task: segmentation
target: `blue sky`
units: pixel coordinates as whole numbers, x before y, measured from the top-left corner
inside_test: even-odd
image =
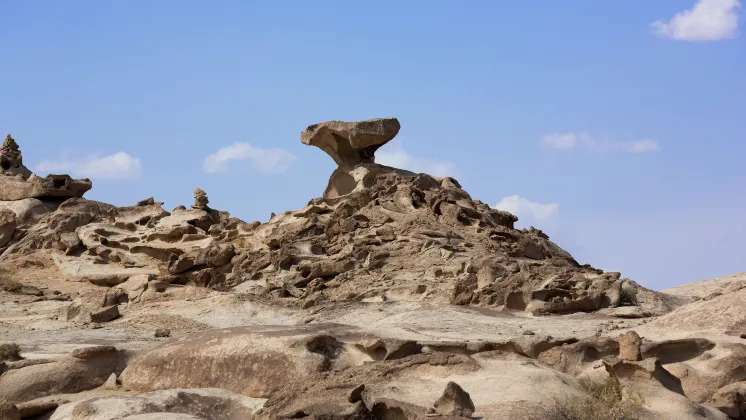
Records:
[[[737,0],[522,1],[320,1],[316,2],[192,1],[0,1],[0,48],[3,60],[0,82],[0,131],[13,134],[21,146],[26,164],[40,173],[63,172],[92,178],[95,187],[86,197],[125,206],[152,195],[170,207],[191,203],[195,186],[207,191],[213,206],[248,221],[266,221],[271,213],[298,208],[322,192],[335,163],[319,150],[301,145],[298,133],[309,124],[331,119],[354,120],[395,115],[403,126],[397,140],[379,151],[379,159],[420,171],[454,174],[475,199],[517,211],[521,226],[536,225],[583,262],[622,273],[654,289],[746,270],[746,44],[741,34],[745,10]]]

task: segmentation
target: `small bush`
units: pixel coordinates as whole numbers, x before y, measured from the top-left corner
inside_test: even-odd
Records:
[[[20,353],[20,346],[15,343],[5,343],[0,345],[0,362],[9,361],[15,361],[22,360]]]
[[[2,284],[2,289],[10,293],[17,292],[22,288],[22,284],[12,278],[12,272],[9,270],[4,268],[0,268],[0,284]]]
[[[546,420],[637,420],[641,418],[644,401],[640,393],[625,391],[616,379],[608,377],[602,380],[585,378],[581,380],[581,385],[587,393],[587,396],[575,396],[569,397],[564,400],[555,399],[555,404]]]

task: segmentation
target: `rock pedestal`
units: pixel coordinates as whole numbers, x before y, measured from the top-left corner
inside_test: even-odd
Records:
[[[356,122],[328,121],[308,126],[301,134],[301,143],[318,147],[330,156],[338,166],[331,176],[323,198],[333,200],[371,186],[379,174],[390,173],[395,173],[401,176],[414,176],[412,172],[381,165],[375,163],[375,151],[393,139],[399,131],[401,123],[395,118],[379,118]]]

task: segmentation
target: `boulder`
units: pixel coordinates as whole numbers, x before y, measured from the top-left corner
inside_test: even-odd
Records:
[[[82,350],[49,363],[33,365],[7,371],[0,376],[0,399],[4,399],[14,403],[20,403],[47,396],[58,394],[75,393],[95,388],[104,384],[111,374],[121,372],[125,365],[126,354],[111,347]]]
[[[375,151],[395,137],[399,133],[400,123],[396,118],[378,118],[356,122],[328,121],[308,126],[301,134],[301,140],[303,144],[319,147],[325,152],[340,166],[352,166],[362,163],[373,163]]]
[[[40,220],[43,216],[51,211],[55,210],[60,203],[59,200],[45,200],[44,202],[35,198],[27,198],[22,200],[10,201],[0,201],[0,209],[6,209],[12,211],[16,216],[19,225],[30,225],[35,223]]]
[[[449,382],[446,387],[443,394],[434,404],[435,411],[439,414],[445,416],[471,417],[475,410],[475,406],[471,399],[470,395],[454,382]]]
[[[119,317],[120,315],[117,305],[113,305],[94,311],[90,313],[90,321],[94,323],[103,323],[111,321]]]

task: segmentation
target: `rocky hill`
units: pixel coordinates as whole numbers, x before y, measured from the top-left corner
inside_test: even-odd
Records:
[[[126,208],[83,199],[92,182],[58,174],[40,178],[25,167],[18,143],[9,135],[0,150],[0,342],[0,418],[78,419],[402,419],[479,417],[489,419],[723,419],[744,416],[746,345],[746,276],[737,276],[656,293],[620,275],[582,265],[539,229],[515,229],[516,217],[472,198],[457,181],[375,164],[375,152],[398,134],[399,120],[385,118],[356,122],[331,121],[309,126],[301,134],[301,142],[325,151],[338,165],[322,195],[301,209],[277,214],[266,223],[248,223],[211,208],[206,193],[197,187],[191,207],[180,206],[170,212],[151,197]]]

